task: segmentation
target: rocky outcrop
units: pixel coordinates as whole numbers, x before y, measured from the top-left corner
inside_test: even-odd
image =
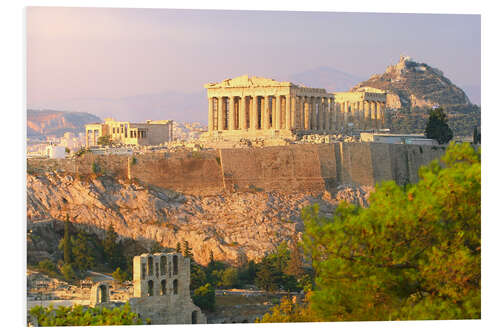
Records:
[[[424,63],[420,63],[413,61],[410,57],[402,56],[397,64],[388,66],[384,73],[371,76],[368,80],[360,83],[351,89],[351,91],[357,91],[365,87],[370,87],[385,90],[389,93],[386,107],[395,109],[399,108],[420,107],[428,108],[437,104],[441,106],[456,105],[471,105],[470,101],[464,91],[452,83],[449,79],[444,76],[443,72]]]
[[[147,245],[155,241],[166,247],[175,248],[177,243],[187,240],[192,248],[195,260],[203,264],[208,262],[212,250],[216,259],[233,263],[243,260],[258,260],[280,243],[291,239],[293,234],[300,234],[305,228],[300,214],[303,207],[317,203],[322,214],[329,216],[340,200],[344,199],[365,205],[371,187],[340,187],[337,193],[326,192],[322,194],[266,192],[257,190],[206,196],[194,196],[107,176],[97,177],[78,177],[53,172],[35,175],[27,174],[27,216],[29,226],[54,220],[63,221],[67,215],[75,225],[92,231],[101,238],[110,224],[122,238],[131,238]],[[32,248],[38,251],[42,248],[33,243]]]

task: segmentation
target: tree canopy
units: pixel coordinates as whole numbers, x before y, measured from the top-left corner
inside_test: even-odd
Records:
[[[444,108],[436,108],[429,111],[429,118],[425,128],[425,134],[426,138],[435,139],[440,144],[445,144],[449,142],[453,137],[453,133],[448,124],[447,116],[443,109]]]
[[[291,305],[288,300],[280,305],[285,314],[277,306],[264,321],[300,321],[302,317],[314,321],[457,319],[481,318],[480,280],[481,230],[481,185],[480,148],[476,151],[468,144],[457,144],[451,143],[440,163],[435,161],[419,170],[419,183],[402,187],[391,181],[378,185],[369,200],[370,206],[366,208],[347,204],[340,204],[332,218],[321,217],[317,205],[304,209],[303,218],[305,222],[304,247],[313,264],[315,286],[305,306]]]
[[[97,307],[95,308],[78,305],[71,307],[60,306],[55,310],[51,305],[47,308],[40,306],[33,307],[29,312],[30,316],[36,320],[39,326],[94,326],[117,325],[139,325],[144,324],[137,314],[132,312],[129,304],[127,303],[123,306],[112,309],[108,309],[104,307]],[[149,318],[145,320],[149,323]]]

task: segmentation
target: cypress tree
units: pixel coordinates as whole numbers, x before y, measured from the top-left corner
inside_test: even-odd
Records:
[[[64,225],[64,245],[63,249],[64,261],[67,265],[71,263],[71,247],[70,243],[69,224],[69,219],[68,215],[66,215],[66,219]]]
[[[215,263],[214,257],[213,250],[210,250],[210,260],[209,264],[212,265]]]
[[[445,144],[449,142],[453,137],[453,133],[448,124],[448,120],[443,108],[437,108],[429,111],[429,118],[425,130],[425,134],[426,138],[434,139],[438,141],[439,144]]]
[[[185,257],[189,257],[191,260],[193,256],[191,250],[193,249],[189,247],[189,245],[188,241],[184,240],[183,243],[183,248],[184,246],[183,252],[183,256]]]

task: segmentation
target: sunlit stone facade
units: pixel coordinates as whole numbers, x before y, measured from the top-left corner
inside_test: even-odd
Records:
[[[377,104],[379,96],[371,96],[372,93],[339,93],[341,103],[336,102],[337,94],[329,93],[324,89],[304,87],[288,82],[279,82],[272,79],[244,75],[233,79],[228,79],[218,83],[210,83],[203,86],[207,89],[208,105],[208,128],[209,136],[215,137],[219,136],[240,138],[249,137],[290,137],[295,134],[306,133],[334,133],[342,130],[357,117],[361,119],[357,121],[359,126],[378,124],[377,119],[384,120],[382,100]],[[357,94],[352,98],[348,99],[346,94]],[[367,102],[366,106],[360,107],[359,102]],[[354,108],[354,100],[358,103]],[[370,121],[374,116],[375,122]]]

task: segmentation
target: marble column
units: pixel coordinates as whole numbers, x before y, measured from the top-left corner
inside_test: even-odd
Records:
[[[382,128],[385,127],[386,123],[385,124],[386,116],[386,104],[387,103],[383,102],[381,104],[381,114],[382,118],[381,123]]]
[[[342,129],[344,126],[344,102],[342,102],[339,106],[338,121],[338,125],[339,125],[338,129]]]
[[[364,129],[368,129],[369,125],[370,113],[368,101],[364,100],[363,103],[363,125]]]
[[[341,104],[340,121],[340,128],[343,128],[345,125],[345,120],[346,106],[346,102],[342,102]]]
[[[376,129],[376,102],[372,101],[370,102],[371,116],[371,123],[373,128]]]
[[[317,130],[321,130],[322,128],[322,99],[323,98],[319,97],[316,99],[317,107],[317,113],[316,124],[316,128]]]
[[[290,129],[296,129],[298,121],[297,120],[297,96],[291,96],[290,99],[291,103],[290,112],[290,117],[291,121],[290,125]]]
[[[290,130],[291,128],[291,97],[290,95],[286,95],[285,98],[285,129]]]
[[[339,130],[339,116],[340,104],[337,102],[335,102],[334,107],[334,121],[336,131],[338,128]]]
[[[314,105],[315,111],[315,130],[320,130],[320,126],[321,110],[321,98],[317,97],[315,97],[315,107]]]
[[[320,97],[318,99],[318,110],[317,129],[319,130],[323,130],[324,122],[324,110],[323,99],[324,98]]]
[[[336,106],[337,108],[335,100],[332,97],[330,106],[331,110],[331,130],[336,130]]]
[[[217,129],[218,131],[222,131],[224,128],[224,116],[223,118],[224,110],[223,106],[224,102],[224,97],[218,97],[217,100],[217,104],[218,122]]]
[[[351,105],[351,110],[350,108],[351,114],[351,122],[354,123],[355,123],[356,115],[356,103],[358,102],[352,102],[350,103]]]
[[[228,130],[234,130],[235,128],[235,100],[234,102],[235,97],[233,96],[229,96],[228,99],[229,104],[228,121]]]
[[[310,101],[311,105],[310,104],[311,116],[310,115],[311,123],[311,128],[312,130],[316,130],[316,117],[317,113],[316,106],[316,97],[311,97]]]
[[[324,125],[324,129],[327,131],[331,130],[330,129],[330,113],[329,102],[329,98],[324,98],[324,121],[325,121]]]
[[[251,128],[252,130],[256,130],[257,129],[258,119],[258,97],[259,96],[256,95],[252,96],[252,108],[250,116],[251,118]]]
[[[263,118],[262,125],[262,129],[266,129],[266,130],[270,128],[270,117],[269,104],[269,100],[270,96],[265,96],[264,99],[264,109],[262,113]]]
[[[310,130],[311,128],[311,124],[310,115],[311,111],[310,108],[310,104],[309,97],[304,97],[304,129],[306,130]]]
[[[316,130],[317,128],[317,109],[316,104],[317,106],[316,97],[311,97],[310,102],[311,100],[311,107],[310,105],[311,113],[311,128],[312,130]]]
[[[345,105],[344,122],[345,126],[343,127],[347,127],[347,125],[350,119],[350,102],[346,100]]]
[[[323,98],[323,121],[324,119],[323,129],[327,131],[329,130],[329,105],[328,98],[324,97],[326,98]]]
[[[332,97],[327,99],[328,103],[328,110],[327,114],[328,120],[328,130],[330,131],[334,130],[334,125],[333,120],[334,122],[333,115],[333,101]]]
[[[246,111],[247,109],[246,96],[242,96],[239,102],[240,103],[239,108],[239,128],[242,129],[247,129],[246,126],[247,121],[246,120]]]
[[[214,128],[213,123],[213,115],[214,117],[213,110],[213,99],[211,96],[209,99],[208,97],[208,102],[209,106],[208,111],[208,131],[211,132],[212,132]]]
[[[382,128],[380,127],[381,115],[380,102],[376,101],[375,103],[376,111],[376,128],[378,129]]]
[[[326,98],[325,101],[325,130],[330,131],[331,121],[330,104],[330,98]]]
[[[274,129],[280,129],[281,127],[282,120],[281,117],[281,106],[282,108],[281,101],[281,95],[280,97],[279,95],[275,97],[276,101],[276,120],[275,124]]]
[[[296,108],[297,118],[297,129],[302,130],[304,129],[303,120],[303,103],[302,101],[303,97],[301,96],[297,96]]]

